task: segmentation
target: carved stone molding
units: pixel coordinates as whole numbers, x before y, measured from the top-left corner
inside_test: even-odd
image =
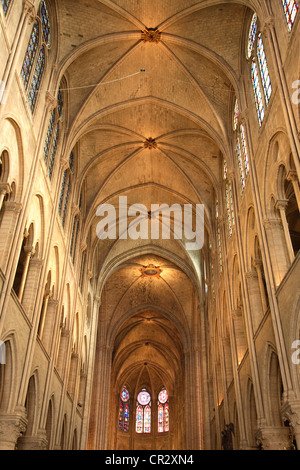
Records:
[[[156,140],[150,137],[150,138],[147,139],[144,143],[144,148],[147,149],[151,150],[152,149],[157,149],[157,144]]]
[[[144,42],[157,43],[159,43],[161,39],[161,34],[157,28],[146,28],[142,33],[141,37]]]

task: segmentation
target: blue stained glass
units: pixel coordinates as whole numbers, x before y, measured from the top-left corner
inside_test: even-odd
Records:
[[[58,211],[61,216],[63,203],[64,200],[65,190],[68,173],[68,172],[66,169],[64,172],[63,179],[62,183],[61,190],[60,198]]]
[[[248,43],[248,58],[250,58],[251,57],[255,41],[257,32],[257,15],[258,14],[254,13],[251,24],[249,32]]]
[[[262,36],[261,32],[258,37],[257,50],[258,59],[261,75],[266,102],[267,104],[269,103],[272,91],[271,81],[265,53],[262,37]]]
[[[74,152],[72,151],[69,158],[69,166],[72,173],[74,173]]]
[[[59,137],[59,122],[56,126],[54,133],[53,140],[52,149],[50,157],[48,169],[48,174],[51,181],[52,178],[53,170],[54,166],[57,148]]]
[[[55,110],[53,110],[51,114],[50,120],[47,133],[46,139],[44,147],[44,160],[47,165],[49,153],[52,137],[54,127],[55,119]]]
[[[39,41],[39,23],[37,20],[34,25],[25,55],[22,67],[21,74],[24,83],[25,89],[27,89],[31,72],[33,65],[38,45]]]
[[[50,45],[50,22],[47,8],[46,4],[44,0],[42,0],[41,5],[41,19],[43,32],[44,40],[47,46],[49,47]]]
[[[42,47],[39,54],[39,55],[35,70],[31,84],[28,99],[30,106],[32,114],[33,113],[35,106],[38,94],[41,81],[43,73],[45,66],[45,50],[43,45]]]
[[[57,107],[60,119],[62,117],[63,111],[63,96],[61,88],[59,87],[58,93],[57,96]]]
[[[299,8],[299,2],[294,0],[282,0],[283,5],[287,22],[290,32],[292,29],[295,21]]]
[[[11,0],[1,0],[2,5],[5,16],[6,15],[9,7],[10,3]]]
[[[68,181],[67,179],[66,194],[64,207],[62,219],[62,223],[63,227],[65,225],[65,221],[67,212],[68,205],[70,193],[71,180],[69,175]]]
[[[261,126],[264,119],[265,111],[264,106],[259,78],[257,65],[254,59],[253,59],[251,68],[251,72],[253,88],[255,96],[255,100],[258,117],[259,122],[260,126]]]

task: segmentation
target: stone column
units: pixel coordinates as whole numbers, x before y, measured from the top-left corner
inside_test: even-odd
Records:
[[[256,438],[258,446],[263,450],[288,450],[290,444],[289,433],[289,429],[286,427],[277,427],[267,426],[259,429],[256,434]]]
[[[63,377],[65,372],[66,361],[66,357],[70,335],[70,331],[64,328],[61,331],[60,335],[60,340],[58,354],[57,358],[56,367],[61,377]]]
[[[282,406],[281,410],[282,416],[284,421],[288,421],[293,434],[297,445],[297,449],[300,450],[300,400],[287,400]],[[292,440],[290,435],[290,442],[292,445]]]
[[[47,450],[48,442],[47,443],[47,438],[43,435],[39,435],[35,436],[22,436],[22,437],[18,439],[18,450],[25,451],[25,450],[32,451],[39,450],[37,451],[43,450]]]
[[[22,300],[25,286],[29,267],[29,265],[31,257],[34,253],[33,247],[31,246],[24,246],[24,251],[26,255],[24,262],[24,264],[21,282],[18,294],[18,297],[21,304]]]
[[[284,277],[290,266],[290,262],[285,244],[285,240],[283,230],[281,219],[277,218],[272,219],[268,219],[264,220],[264,224],[266,232],[268,243],[268,249],[270,257],[274,279],[276,287],[278,287]]]
[[[262,306],[260,290],[258,276],[256,271],[250,271],[245,274],[249,295],[249,300],[250,304],[252,321],[253,331],[255,333],[263,317],[263,313]]]
[[[58,301],[54,299],[50,298],[49,298],[46,311],[42,333],[42,341],[48,353],[50,352],[51,342],[55,324],[56,317],[58,304]]]
[[[30,320],[32,320],[38,287],[38,284],[43,264],[42,260],[32,258],[30,262],[27,277],[26,283],[23,294],[22,303],[23,308],[27,315]]]
[[[290,170],[288,174],[287,175],[287,180],[292,182],[293,187],[297,202],[299,211],[300,211],[300,197],[299,182],[297,174],[298,173],[294,170]]]
[[[288,200],[278,200],[276,204],[276,208],[279,210],[283,228],[285,237],[286,244],[288,251],[290,262],[292,264],[295,258],[294,250],[292,244],[290,235],[289,228],[286,216],[286,208],[288,204]]]
[[[268,307],[268,302],[267,300],[265,286],[263,280],[263,264],[261,259],[255,259],[254,261],[254,265],[256,269],[257,273],[260,291],[262,307],[262,313],[265,314]]]
[[[38,335],[41,339],[43,335],[45,321],[48,305],[49,300],[52,294],[50,290],[48,290],[45,292],[45,296],[44,301],[42,306],[42,310],[40,316],[38,330]]]
[[[9,184],[7,183],[0,183],[0,213],[2,208],[2,207],[5,196],[11,192],[11,188]]]
[[[15,230],[17,219],[22,209],[22,204],[17,203],[9,201],[3,203],[4,212],[1,224],[1,228],[0,233],[1,233],[0,240],[0,261],[2,270],[5,271],[7,262],[9,255],[10,248],[13,238]]]
[[[18,438],[26,431],[27,421],[25,417],[24,413],[20,414],[14,414],[10,415],[2,414],[0,416],[0,450],[15,450],[17,443]]]

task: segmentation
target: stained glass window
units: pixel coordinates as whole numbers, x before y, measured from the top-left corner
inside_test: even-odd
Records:
[[[265,110],[264,105],[259,78],[258,70],[257,65],[255,59],[253,59],[251,67],[251,74],[254,93],[255,97],[255,101],[258,118],[260,126],[261,126],[264,119],[265,114]]]
[[[48,170],[48,175],[51,181],[52,178],[55,159],[57,148],[59,137],[59,123],[57,123],[54,133],[53,138],[52,148],[49,161]]]
[[[169,430],[169,409],[168,394],[166,389],[162,389],[158,396],[158,433],[162,433],[170,431]]]
[[[233,129],[236,130],[238,125],[239,115],[239,106],[238,101],[236,98],[234,109],[233,125]]]
[[[39,89],[41,81],[45,66],[45,50],[43,45],[40,51],[34,74],[31,83],[28,99],[31,111],[33,113],[35,106]]]
[[[299,2],[295,0],[282,0],[283,5],[287,22],[290,32],[292,29],[295,21],[299,8]]]
[[[50,48],[50,22],[45,0],[42,0],[40,11],[40,18],[37,18],[34,24],[27,48],[23,62],[21,74],[26,92],[29,88],[28,100],[32,114],[34,111],[46,63],[46,48]]]
[[[257,15],[255,12],[254,15],[253,15],[250,27],[248,41],[248,58],[250,58],[251,57],[255,42],[257,31]]]
[[[59,117],[62,118],[63,114],[63,108],[64,104],[63,99],[63,94],[60,86],[58,91],[57,98],[57,106]]]
[[[268,67],[262,37],[262,36],[261,32],[258,36],[257,49],[258,62],[259,64],[261,77],[265,96],[265,99],[268,106],[268,102],[269,103],[272,91],[271,81]]]
[[[221,236],[220,229],[218,226],[217,231],[217,241],[218,247],[219,263],[220,271],[222,274],[223,268],[222,255],[221,240]]]
[[[119,412],[119,428],[121,431],[128,432],[129,430],[129,410],[130,412],[129,405],[129,393],[126,387],[123,387],[123,388],[120,395]]]
[[[50,180],[52,179],[55,161],[60,134],[60,118],[59,113],[57,107],[52,111],[49,123],[45,143],[44,148],[44,152],[43,154],[45,163],[47,167],[48,173]],[[62,96],[59,98],[61,102],[61,106],[63,106],[63,101]]]
[[[74,264],[76,251],[78,237],[80,222],[79,216],[77,214],[74,219],[72,234],[70,248],[70,254],[73,262]]]
[[[25,89],[27,89],[32,68],[33,68],[34,61],[36,53],[39,43],[39,21],[37,20],[34,25],[32,31],[25,55],[22,67],[21,74],[24,84]]]
[[[2,5],[5,16],[6,15],[9,7],[10,3],[11,0],[1,0]]]
[[[241,145],[242,145],[243,161],[244,168],[246,179],[249,173],[249,163],[248,148],[247,144],[246,135],[245,129],[243,124],[240,125]]]
[[[47,46],[49,47],[50,45],[50,22],[47,8],[46,4],[44,0],[42,0],[41,5],[41,20],[43,32],[44,40]]]
[[[230,236],[232,236],[233,230],[233,228],[235,224],[234,213],[233,206],[232,189],[232,185],[230,181],[228,181],[227,180],[225,193],[226,197],[226,202],[228,221],[228,225]]]
[[[227,178],[228,171],[227,164],[226,160],[224,160],[223,165],[223,179],[226,180]]]
[[[61,188],[61,192],[59,204],[58,211],[60,216],[62,214],[62,210],[65,194],[66,183],[68,176],[68,172],[66,169],[64,172],[62,184]]]
[[[240,175],[242,190],[244,190],[246,184],[246,180],[243,162],[242,157],[240,140],[238,136],[237,141],[236,150],[238,163]]]
[[[144,388],[138,395],[137,399],[136,416],[136,431],[139,435],[143,433],[147,434],[151,433],[151,397],[149,393]]]

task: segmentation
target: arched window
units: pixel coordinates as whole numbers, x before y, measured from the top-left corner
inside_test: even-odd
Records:
[[[282,0],[282,2],[287,22],[290,32],[292,29],[295,21],[299,8],[299,2],[296,0]]]
[[[59,89],[57,96],[57,106],[53,110],[51,114],[46,137],[44,148],[43,157],[48,171],[48,175],[50,180],[52,179],[55,160],[60,134],[60,130],[63,114],[63,95],[61,91],[61,86]]]
[[[169,431],[169,407],[168,394],[166,389],[162,389],[158,396],[158,433],[164,433]]]
[[[6,15],[10,4],[11,0],[1,0],[2,5],[5,16]]]
[[[265,52],[261,32],[258,36],[257,45],[257,54],[260,71],[265,98],[266,104],[268,105],[269,103],[272,91],[271,81],[269,73],[267,61]]]
[[[222,253],[221,242],[221,233],[219,225],[219,203],[220,202],[216,201],[215,209],[215,213],[217,224],[217,247],[218,251],[219,265],[220,273],[222,273],[223,269]]]
[[[69,164],[68,168],[64,171],[61,189],[59,204],[58,209],[59,215],[61,219],[63,227],[65,226],[66,217],[67,213],[70,196],[72,177],[74,173],[74,152],[72,151],[69,157]]]
[[[255,42],[257,31],[257,15],[258,14],[254,13],[251,23],[249,31],[248,42],[248,46],[247,50],[248,54],[248,58],[250,58],[251,57]]]
[[[39,15],[34,24],[28,44],[21,71],[21,76],[23,80],[25,90],[28,91],[28,100],[32,114],[34,111],[46,62],[46,50],[50,48],[50,22],[46,2],[42,0]]]
[[[138,395],[137,399],[136,414],[136,433],[141,434],[145,433],[146,434],[151,434],[151,397],[147,390],[143,389]]]
[[[128,432],[129,430],[129,410],[130,412],[129,404],[129,400],[130,398],[129,393],[126,387],[124,386],[122,390],[120,395],[119,408],[119,428],[121,431]]]
[[[259,79],[258,70],[257,65],[255,59],[252,60],[251,69],[251,75],[253,88],[255,97],[255,101],[258,118],[260,126],[261,126],[264,119],[265,113],[264,103],[263,101],[261,87]]]
[[[235,223],[233,204],[232,187],[232,183],[228,179],[228,175],[227,164],[225,160],[224,161],[223,178],[225,182],[225,198],[227,213],[228,227],[230,236],[232,236],[233,230]]]
[[[234,111],[234,130],[236,134],[236,152],[239,171],[242,191],[245,189],[247,179],[249,172],[249,165],[248,148],[247,144],[245,126],[241,123],[239,126],[239,113],[237,110],[239,109],[238,105],[238,101],[236,100]]]
[[[238,101],[236,98],[234,109],[233,123],[233,127],[234,131],[237,129],[239,118],[240,113],[239,110],[239,106]]]
[[[261,32],[258,35],[258,18],[256,13],[254,13],[251,23],[249,33],[247,47],[247,58],[251,60],[251,76],[254,93],[256,108],[260,127],[262,125],[265,115],[265,110],[267,107],[271,98],[272,90],[271,80],[268,67],[263,41]]]
[[[80,221],[79,215],[76,215],[74,219],[72,234],[70,249],[70,254],[74,265],[75,259],[76,251],[78,236],[79,231]]]

